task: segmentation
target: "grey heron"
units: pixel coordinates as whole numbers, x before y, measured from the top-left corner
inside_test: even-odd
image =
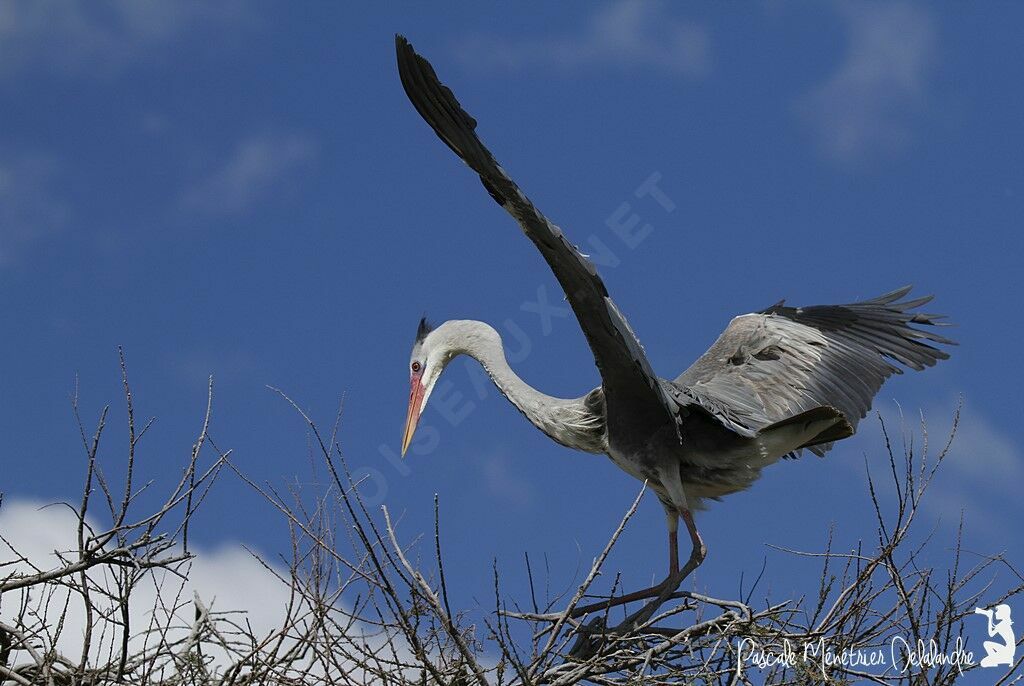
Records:
[[[835,441],[851,436],[884,381],[903,367],[921,371],[949,355],[934,345],[954,343],[926,328],[944,324],[941,316],[914,311],[931,300],[931,296],[905,300],[910,286],[852,304],[788,308],[783,301],[766,309],[734,318],[708,351],[676,379],[663,379],[654,372],[636,336],[610,297],[595,268],[525,196],[476,135],[476,123],[406,39],[396,35],[398,69],[403,86],[414,107],[442,141],[478,174],[486,190],[517,222],[544,257],[564,291],[592,351],[602,384],[582,397],[569,399],[550,397],[526,384],[507,364],[499,332],[484,322],[452,320],[433,328],[421,319],[410,358],[410,397],[402,447],[404,456],[435,383],[452,358],[466,354],[480,363],[503,394],[535,426],[562,446],[607,456],[630,475],[647,482],[665,509],[669,535],[669,573],[662,584],[580,609],[579,613],[672,592],[704,559],[707,551],[691,515],[705,501],[749,488],[767,465],[806,449],[822,457]],[[678,520],[682,518],[693,546],[688,562],[680,568],[677,538]]]

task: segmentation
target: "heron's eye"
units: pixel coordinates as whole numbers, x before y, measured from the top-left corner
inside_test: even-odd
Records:
[[[411,365],[411,368],[412,372],[417,373],[421,370],[421,365],[418,361],[414,361]]]

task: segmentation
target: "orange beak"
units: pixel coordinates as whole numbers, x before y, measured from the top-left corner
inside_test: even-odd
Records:
[[[403,458],[409,446],[414,435],[421,412],[425,389],[421,381],[422,373],[411,376],[411,384],[410,397],[406,422],[402,443],[401,453]]]

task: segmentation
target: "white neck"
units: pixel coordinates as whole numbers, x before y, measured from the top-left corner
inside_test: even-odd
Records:
[[[460,354],[469,355],[478,361],[502,393],[538,428],[554,440],[566,446],[590,452],[606,452],[603,405],[587,402],[590,396],[572,399],[557,398],[538,391],[520,378],[511,368],[506,359],[500,335],[494,328],[483,322],[471,320],[450,320],[431,333],[431,338],[438,336],[450,359]]]

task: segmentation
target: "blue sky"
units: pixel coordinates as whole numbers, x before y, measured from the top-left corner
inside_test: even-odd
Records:
[[[281,388],[326,426],[344,398],[340,438],[349,462],[366,473],[409,537],[429,529],[433,494],[440,494],[451,566],[464,605],[488,602],[493,558],[520,584],[522,552],[549,558],[556,586],[596,555],[639,486],[605,459],[563,450],[535,431],[465,360],[446,371],[449,414],[428,408],[422,424],[432,429],[404,462],[395,461],[408,393],[407,357],[419,317],[486,319],[519,345],[515,367],[526,380],[553,395],[581,395],[599,381],[588,350],[572,317],[538,315],[538,301],[562,308],[558,286],[528,240],[421,121],[404,97],[394,67],[393,33],[407,34],[480,123],[481,136],[533,200],[589,253],[602,255],[604,280],[661,374],[673,378],[705,349],[733,316],[786,299],[793,304],[845,302],[913,283],[958,324],[952,359],[925,373],[900,376],[882,388],[877,409],[929,417],[934,441],[963,395],[964,429],[927,509],[949,541],[962,508],[972,549],[1021,558],[1022,430],[1017,345],[1024,173],[1021,162],[1024,64],[1018,57],[1021,10],[1017,5],[802,3],[680,5],[612,3],[448,5],[444,11],[418,4],[359,10],[335,3],[129,3],[5,2],[0,5],[0,355],[0,489],[8,500],[57,501],[77,494],[84,464],[67,397],[77,382],[87,419],[109,402],[120,415],[117,345],[125,348],[140,414],[158,417],[143,450],[143,469],[161,484],[178,474],[202,418],[207,375],[216,378],[213,436],[254,479],[278,485],[312,480],[302,421],[267,385]],[[770,468],[754,489],[714,505],[698,519],[712,552],[696,583],[712,593],[729,594],[767,558],[771,592],[788,596],[808,569],[765,545],[819,549],[832,522],[846,547],[873,535],[864,488],[864,462],[883,468],[876,420],[821,460],[810,456]],[[226,477],[207,503],[196,534],[207,547],[243,542],[271,554],[283,551],[286,531],[276,514],[243,484]],[[661,576],[665,562],[662,510],[648,497],[612,561],[631,585]],[[636,216],[644,239],[627,246],[609,226]],[[124,445],[116,425],[105,450],[112,472]],[[654,175],[666,202],[634,192]]]

